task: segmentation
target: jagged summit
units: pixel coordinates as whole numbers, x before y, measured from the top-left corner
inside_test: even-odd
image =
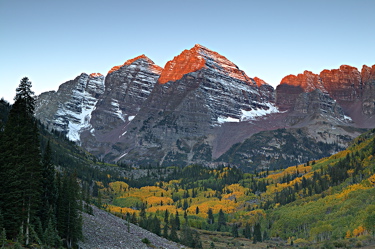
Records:
[[[100,73],[92,73],[88,76],[93,77],[99,77],[104,76]]]
[[[254,77],[253,79],[257,85],[259,87],[263,85],[270,85],[267,83],[263,80],[257,77]]]
[[[292,74],[284,77],[281,81],[280,85],[285,84],[293,86],[298,86],[302,88],[305,92],[310,92],[316,90],[314,89],[319,89],[323,92],[327,92],[326,91],[322,82],[318,74],[315,74],[310,71],[304,70],[303,74],[293,75]]]
[[[319,89],[323,92],[328,93],[342,89],[349,88],[357,89],[368,81],[368,79],[372,78],[371,73],[371,68],[365,65],[363,67],[361,72],[355,67],[348,65],[342,65],[337,69],[332,69],[330,70],[326,69],[322,71],[318,74],[306,70],[303,74],[293,75],[289,75],[285,77],[281,80],[280,85],[286,84],[293,86],[298,86],[302,88],[304,92],[310,92]],[[375,65],[371,67],[375,68]]]
[[[157,65],[149,58],[145,55],[143,54],[141,55],[131,59],[127,60],[124,64],[112,67],[111,70],[108,71],[108,74],[112,73],[115,71],[119,70],[121,67],[130,65],[139,60],[143,60],[147,62],[151,66],[150,70],[154,72],[160,74],[160,73],[163,69],[163,68]]]
[[[184,50],[179,56],[175,56],[173,60],[167,62],[158,82],[162,84],[166,83],[170,81],[175,81],[180,79],[186,74],[197,71],[203,68],[208,68],[217,72],[224,75],[246,82],[250,85],[256,85],[254,81],[249,77],[247,76],[245,72],[239,69],[237,65],[230,61],[225,57],[216,52],[209,49],[197,43],[194,47],[189,50]]]

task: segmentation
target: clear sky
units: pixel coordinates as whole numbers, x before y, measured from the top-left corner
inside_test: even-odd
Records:
[[[277,0],[273,1],[231,0],[140,0],[136,1],[116,0],[0,0],[0,96],[11,102],[21,78],[27,75],[33,84],[33,89],[37,94],[50,90],[57,90],[59,85],[77,76],[83,72],[89,73],[98,72],[105,75],[111,67],[122,64],[127,60],[142,54],[146,55],[157,64],[163,67],[167,61],[198,43],[225,56],[251,77],[257,76],[274,86],[278,85],[284,76],[309,70],[318,73],[324,69],[335,69],[344,63],[361,69],[364,63],[369,66],[375,64],[375,0]]]

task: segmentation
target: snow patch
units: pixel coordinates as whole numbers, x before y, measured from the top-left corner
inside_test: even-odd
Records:
[[[133,120],[135,117],[136,116],[129,116],[128,119],[129,122]]]
[[[350,121],[351,123],[352,119],[352,118],[348,116],[344,115],[344,120],[346,121]]]
[[[264,109],[258,108],[260,109],[254,109],[250,111],[243,110],[241,109],[242,114],[240,120],[243,121],[254,120],[259,117],[267,115],[273,113],[278,113],[280,112],[277,107],[273,105],[270,103],[265,103],[265,104],[268,108],[269,109]]]
[[[240,120],[235,118],[229,117],[218,117],[217,121],[220,125],[221,124],[228,122],[232,122],[232,123],[236,122],[240,122]]]
[[[119,157],[118,158],[117,160],[119,160],[128,154],[129,153],[125,153],[123,154]]]

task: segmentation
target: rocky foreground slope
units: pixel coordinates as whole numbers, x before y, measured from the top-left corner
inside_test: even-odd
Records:
[[[93,216],[83,212],[83,230],[84,240],[78,243],[80,248],[85,249],[134,249],[161,248],[170,249],[187,248],[183,246],[160,237],[142,228],[130,223],[129,232],[127,222],[109,213],[99,209],[93,205]],[[142,240],[146,238],[151,242],[149,244],[145,244]]]

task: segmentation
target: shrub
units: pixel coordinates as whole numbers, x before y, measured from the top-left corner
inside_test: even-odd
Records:
[[[146,244],[150,244],[150,242],[147,238],[143,238],[145,239],[142,239],[142,242]]]

